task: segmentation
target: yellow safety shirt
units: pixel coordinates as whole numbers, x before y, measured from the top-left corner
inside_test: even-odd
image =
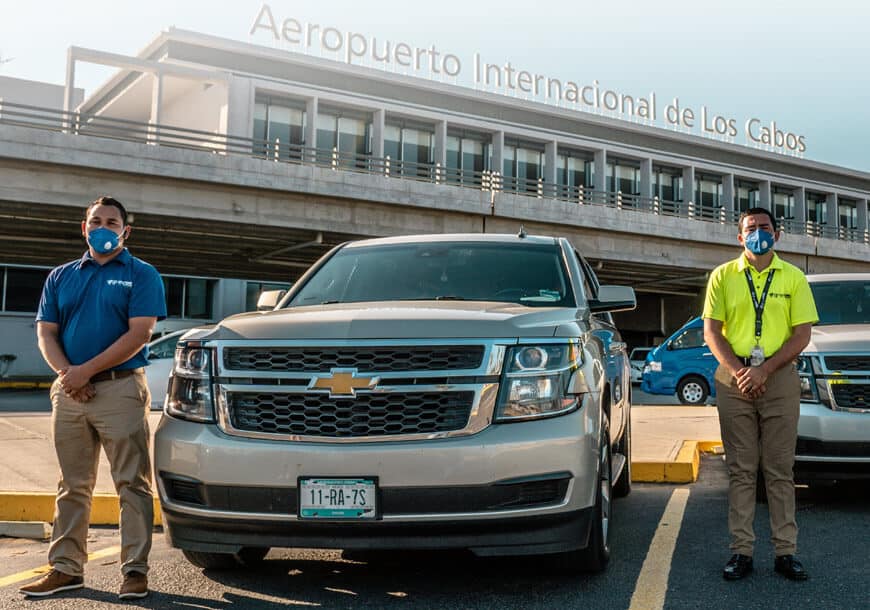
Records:
[[[761,300],[767,277],[771,270],[776,270],[768,292],[762,318],[762,333],[759,343],[767,358],[776,353],[791,336],[793,327],[807,323],[815,323],[819,320],[812,292],[804,273],[797,267],[781,259],[774,253],[771,264],[760,273],[753,267],[744,254],[738,258],[721,265],[712,272],[708,282],[702,317],[722,321],[724,336],[738,357],[748,357],[756,342],[755,331],[755,310],[744,270],[749,269],[757,298]]]

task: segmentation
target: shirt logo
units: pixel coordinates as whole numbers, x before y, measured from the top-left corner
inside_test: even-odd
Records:
[[[110,279],[106,281],[107,285],[112,286],[121,286],[127,288],[133,288],[133,282],[121,280]]]
[[[790,299],[792,295],[788,293],[776,293],[772,292],[768,295],[771,297],[782,298]]]

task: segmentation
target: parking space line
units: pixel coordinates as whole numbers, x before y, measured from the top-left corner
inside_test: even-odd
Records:
[[[44,565],[39,567],[0,578],[0,588],[28,580],[49,572],[51,569],[51,565]],[[108,548],[93,552],[88,555],[88,560],[91,561],[121,553],[121,547],[116,545]]]
[[[660,520],[641,569],[631,601],[629,610],[659,610],[663,608],[666,594],[672,557],[681,526],[689,495],[689,489],[681,488],[674,490]]]

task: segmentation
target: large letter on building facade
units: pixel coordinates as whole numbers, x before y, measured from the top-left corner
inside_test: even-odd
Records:
[[[267,29],[271,31],[276,41],[277,40],[281,40],[279,34],[274,17],[268,4],[264,3],[261,8],[249,34],[254,35],[257,30],[261,28]],[[265,16],[268,20],[268,24],[262,22]]]

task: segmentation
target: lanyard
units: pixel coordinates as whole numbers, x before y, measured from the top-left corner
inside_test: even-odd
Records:
[[[760,339],[762,328],[762,316],[768,293],[774,275],[775,269],[770,269],[760,300],[756,294],[749,269],[745,268],[744,270],[753,304],[755,312],[755,329],[756,343]]]

